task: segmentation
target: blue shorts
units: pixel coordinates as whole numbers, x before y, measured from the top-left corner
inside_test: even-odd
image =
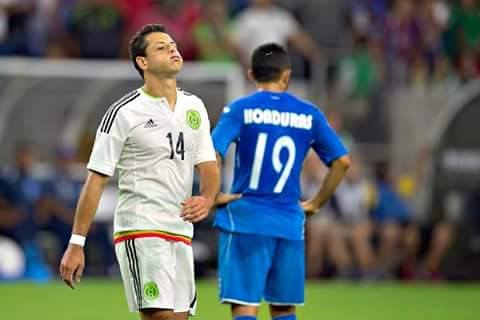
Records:
[[[259,305],[262,298],[268,303],[274,305],[300,305],[304,303],[305,261],[305,246],[303,240],[295,241],[259,235],[236,233],[221,231],[219,242],[219,277],[220,297],[221,303],[233,303],[243,305]]]

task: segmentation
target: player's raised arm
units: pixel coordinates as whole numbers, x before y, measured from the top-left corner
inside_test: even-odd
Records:
[[[85,263],[83,247],[85,239],[89,230],[97,209],[104,188],[108,181],[109,177],[89,170],[87,178],[80,195],[76,210],[73,227],[72,238],[62,258],[60,266],[60,275],[67,285],[73,288],[73,281],[80,282]]]
[[[331,197],[339,184],[342,180],[347,170],[350,165],[350,158],[347,154],[333,161],[329,170],[323,181],[322,185],[317,193],[313,198],[302,203],[302,206],[305,211],[307,215],[311,215],[315,213],[315,211],[322,207]]]

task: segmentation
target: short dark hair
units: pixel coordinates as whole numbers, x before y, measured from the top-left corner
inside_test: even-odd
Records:
[[[167,33],[166,29],[163,25],[159,24],[148,24],[144,25],[139,31],[138,30],[132,38],[129,45],[129,51],[130,57],[133,63],[135,68],[140,74],[144,79],[144,73],[142,69],[137,65],[136,60],[138,56],[146,57],[146,48],[148,44],[145,39],[148,35],[152,33],[158,32]]]
[[[269,43],[260,46],[252,53],[251,66],[253,76],[257,82],[268,82],[275,81],[279,79],[283,71],[291,68],[289,56],[285,48],[278,44],[274,43]]]

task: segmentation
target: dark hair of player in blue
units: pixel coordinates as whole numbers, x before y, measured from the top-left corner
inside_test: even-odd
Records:
[[[146,49],[148,45],[146,38],[149,34],[157,32],[167,33],[166,29],[163,25],[159,24],[147,24],[138,31],[135,34],[132,38],[129,45],[129,51],[130,57],[136,69],[144,79],[144,73],[142,69],[137,65],[136,60],[137,56],[146,57]]]
[[[269,43],[260,46],[253,52],[251,60],[251,68],[254,79],[258,82],[272,82],[280,79],[283,72],[284,71],[291,68],[289,56],[285,48],[278,44],[274,43]]]

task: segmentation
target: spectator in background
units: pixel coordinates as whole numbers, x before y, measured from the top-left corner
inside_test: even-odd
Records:
[[[7,280],[7,281],[21,279],[22,276],[25,270],[23,250],[21,249],[19,240],[17,236],[24,221],[25,217],[24,213],[19,209],[14,189],[4,178],[0,176],[0,243],[2,256],[5,261],[0,261],[0,282]]]
[[[329,203],[320,214],[309,219],[307,232],[308,242],[307,251],[308,257],[307,262],[307,273],[309,277],[315,277],[322,273],[326,260],[330,261],[335,268],[337,276],[344,278],[354,277],[367,278],[375,277],[375,256],[374,251],[370,243],[373,230],[369,217],[369,184],[365,178],[359,157],[355,155],[351,167]],[[302,189],[308,193],[308,181],[313,178],[320,168],[318,159],[309,156],[305,163],[303,184]]]
[[[385,277],[391,277],[404,260],[405,256],[412,251],[411,248],[416,243],[411,243],[409,235],[413,233],[410,224],[412,220],[412,211],[408,204],[404,201],[396,190],[393,178],[390,171],[390,165],[386,162],[378,162],[375,167],[375,182],[372,191],[373,196],[372,217],[376,225],[376,233],[378,234],[379,248],[378,259],[379,267]]]
[[[307,33],[303,30],[290,12],[280,8],[275,5],[273,0],[252,0],[249,6],[239,14],[234,20],[232,26],[232,40],[236,47],[240,48],[238,60],[246,67],[248,64],[248,59],[256,47],[269,42],[277,43],[284,46],[288,44],[311,61],[319,61],[319,49]]]
[[[45,56],[51,58],[64,58],[73,55],[72,42],[66,29],[72,16],[73,9],[74,9],[78,0],[57,0],[52,15],[49,22],[48,31],[49,32],[47,42],[48,40]]]
[[[166,29],[175,40],[179,49],[182,53],[182,57],[186,60],[192,60],[196,57],[195,44],[193,37],[193,29],[201,15],[201,9],[196,0],[151,0],[151,5],[137,11],[135,15],[130,22],[127,29],[127,35],[126,39],[130,39],[134,32],[147,24],[158,23],[164,25]],[[129,47],[125,44],[125,48]]]
[[[442,38],[447,26],[450,13],[449,8],[445,2],[440,0],[424,0],[420,5],[418,14],[420,18],[420,22],[422,25],[423,34],[422,35],[423,57],[426,61],[428,68],[428,74],[430,78],[435,73],[435,69],[438,63],[439,64],[443,54],[443,40]]]
[[[25,214],[19,207],[18,198],[14,188],[7,180],[0,176],[0,235],[6,236],[13,239],[18,242],[21,243],[22,238],[20,229],[23,224],[25,220]]]
[[[283,2],[288,2],[287,7],[292,10],[301,23],[306,33],[310,36],[317,47],[321,48],[322,52],[322,58],[320,63],[310,63],[309,71],[313,81],[317,81],[327,85],[327,98],[334,97],[335,92],[331,91],[333,85],[337,79],[338,73],[338,64],[339,60],[348,50],[351,44],[352,31],[351,24],[351,18],[352,0],[317,0],[313,1],[309,0],[283,0]]]
[[[68,33],[73,41],[72,46],[73,55],[83,58],[108,59],[116,58],[120,57],[121,50],[122,38],[124,32],[125,22],[120,9],[115,5],[113,0],[79,0],[75,6],[67,22],[67,27]]]
[[[342,264],[337,264],[337,268],[344,274],[369,278],[375,276],[375,256],[374,251],[370,242],[373,231],[373,226],[369,218],[370,201],[369,184],[366,179],[363,170],[360,157],[353,154],[352,166],[347,173],[344,180],[339,186],[332,200],[332,207],[335,213],[336,218],[331,230],[331,236],[338,239],[331,244],[339,243],[330,249],[331,252],[345,250],[344,256],[349,258]],[[353,251],[350,253],[349,247]]]
[[[49,33],[51,30],[57,7],[59,0],[39,0],[35,1],[35,10],[30,17],[29,26],[29,35],[28,44],[31,55],[38,56],[45,56],[48,50],[49,42]]]
[[[405,84],[408,78],[411,65],[418,51],[422,49],[422,26],[416,13],[415,3],[411,0],[395,0],[393,7],[389,15],[387,16],[384,37],[385,45],[387,49],[387,73],[388,79],[395,82]]]
[[[0,55],[29,55],[31,54],[29,46],[29,27],[30,15],[34,12],[35,6],[35,2],[32,0],[0,0]]]
[[[38,229],[38,207],[43,195],[43,186],[42,181],[35,176],[33,171],[36,164],[36,154],[34,145],[28,142],[24,142],[17,145],[15,156],[15,169],[8,171],[8,177],[17,195],[21,210],[25,213],[25,218],[22,225],[17,227],[18,232],[16,236],[25,252],[27,262],[25,276],[28,279],[43,281],[50,279],[51,275],[50,271],[45,263],[41,252],[36,242],[36,237]]]
[[[460,4],[453,7],[451,21],[451,27],[456,31],[457,39],[459,42],[459,46],[462,51],[472,51],[478,56],[480,48],[480,9],[478,6],[477,0],[459,0]]]
[[[448,251],[457,237],[457,229],[463,217],[458,211],[465,208],[458,208],[458,197],[439,190],[434,190],[435,186],[430,186],[432,182],[431,180],[434,172],[433,163],[433,151],[428,146],[420,151],[416,163],[414,176],[415,180],[412,191],[412,199],[415,206],[416,216],[417,223],[421,226],[419,231],[417,237],[423,241],[418,242],[417,247],[412,253],[403,270],[403,276],[407,278],[417,278],[436,281],[442,279],[441,266]],[[420,264],[416,261],[420,259]]]
[[[337,95],[337,104],[343,108],[348,107],[348,110],[344,110],[346,117],[347,127],[351,128],[357,122],[365,118],[369,112],[370,102],[373,95],[379,90],[384,78],[384,67],[382,63],[383,56],[383,52],[381,44],[378,40],[365,36],[359,35],[355,37],[354,49],[351,54],[341,60],[338,81],[336,85]]]
[[[46,250],[45,251],[51,253],[49,259],[50,265],[55,266],[59,264],[62,252],[67,245],[70,237],[72,224],[77,200],[80,194],[84,177],[79,175],[76,170],[75,163],[76,159],[74,151],[70,148],[66,147],[60,147],[56,150],[55,165],[55,170],[49,179],[46,183],[44,194],[39,202],[38,209],[38,216],[37,220],[40,228],[45,236],[41,239]]]
[[[480,10],[477,0],[460,0],[458,4],[452,6],[448,28],[444,35],[445,41],[446,52],[452,61],[456,64],[460,80],[463,83],[467,82],[474,78],[478,77],[480,68]]]
[[[195,25],[193,32],[199,60],[204,61],[229,62],[233,61],[235,48],[230,37],[230,23],[228,19],[228,14],[225,0],[211,0],[204,5],[202,17],[199,22]]]

